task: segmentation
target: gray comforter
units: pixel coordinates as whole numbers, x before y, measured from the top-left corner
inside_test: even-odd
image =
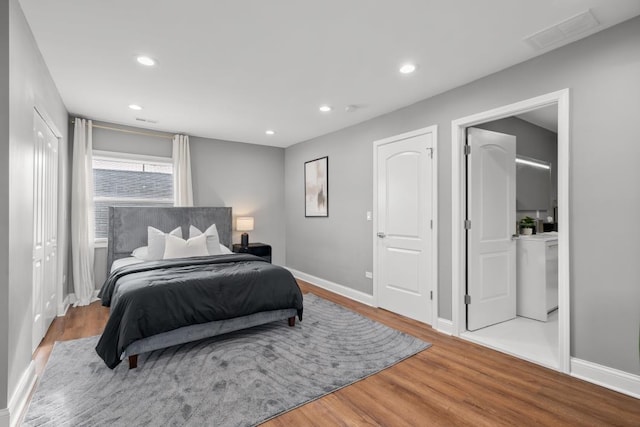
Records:
[[[293,308],[298,309],[298,317],[302,319],[303,297],[297,283],[289,271],[281,267],[275,266],[256,256],[245,254],[232,254],[147,262],[123,267],[113,272],[106,281],[99,294],[103,305],[111,307],[110,316],[104,331],[96,347],[96,351],[105,362],[112,369],[120,363],[120,357],[128,345],[137,340],[185,326],[243,316],[265,311]]]

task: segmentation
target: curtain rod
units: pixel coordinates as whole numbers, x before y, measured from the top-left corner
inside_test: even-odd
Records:
[[[163,138],[168,139],[173,139],[173,136],[171,136],[160,134],[148,132],[138,131],[123,129],[112,127],[101,125],[93,124],[92,127],[97,128],[127,133],[147,136]],[[75,123],[75,120],[72,120],[71,123]]]

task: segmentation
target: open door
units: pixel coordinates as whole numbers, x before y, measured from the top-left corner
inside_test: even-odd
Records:
[[[516,228],[515,214],[516,210],[516,136],[509,135],[475,128],[467,128],[467,135],[467,262],[467,329],[471,331],[512,319],[516,317],[516,243],[514,235]]]

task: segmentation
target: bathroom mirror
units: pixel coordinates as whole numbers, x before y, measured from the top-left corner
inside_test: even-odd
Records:
[[[552,188],[552,181],[551,177],[552,167],[551,163],[537,159],[518,155],[516,158],[516,209],[520,211],[546,211],[551,212]]]

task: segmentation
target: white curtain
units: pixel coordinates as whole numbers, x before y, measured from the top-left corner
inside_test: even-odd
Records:
[[[71,214],[71,233],[73,277],[75,295],[77,300],[73,306],[83,306],[91,303],[95,287],[94,282],[94,212],[93,189],[92,150],[92,121],[76,118],[75,122],[72,169]]]
[[[174,206],[193,206],[193,196],[189,142],[189,137],[185,135],[175,135],[173,139],[173,162]]]

